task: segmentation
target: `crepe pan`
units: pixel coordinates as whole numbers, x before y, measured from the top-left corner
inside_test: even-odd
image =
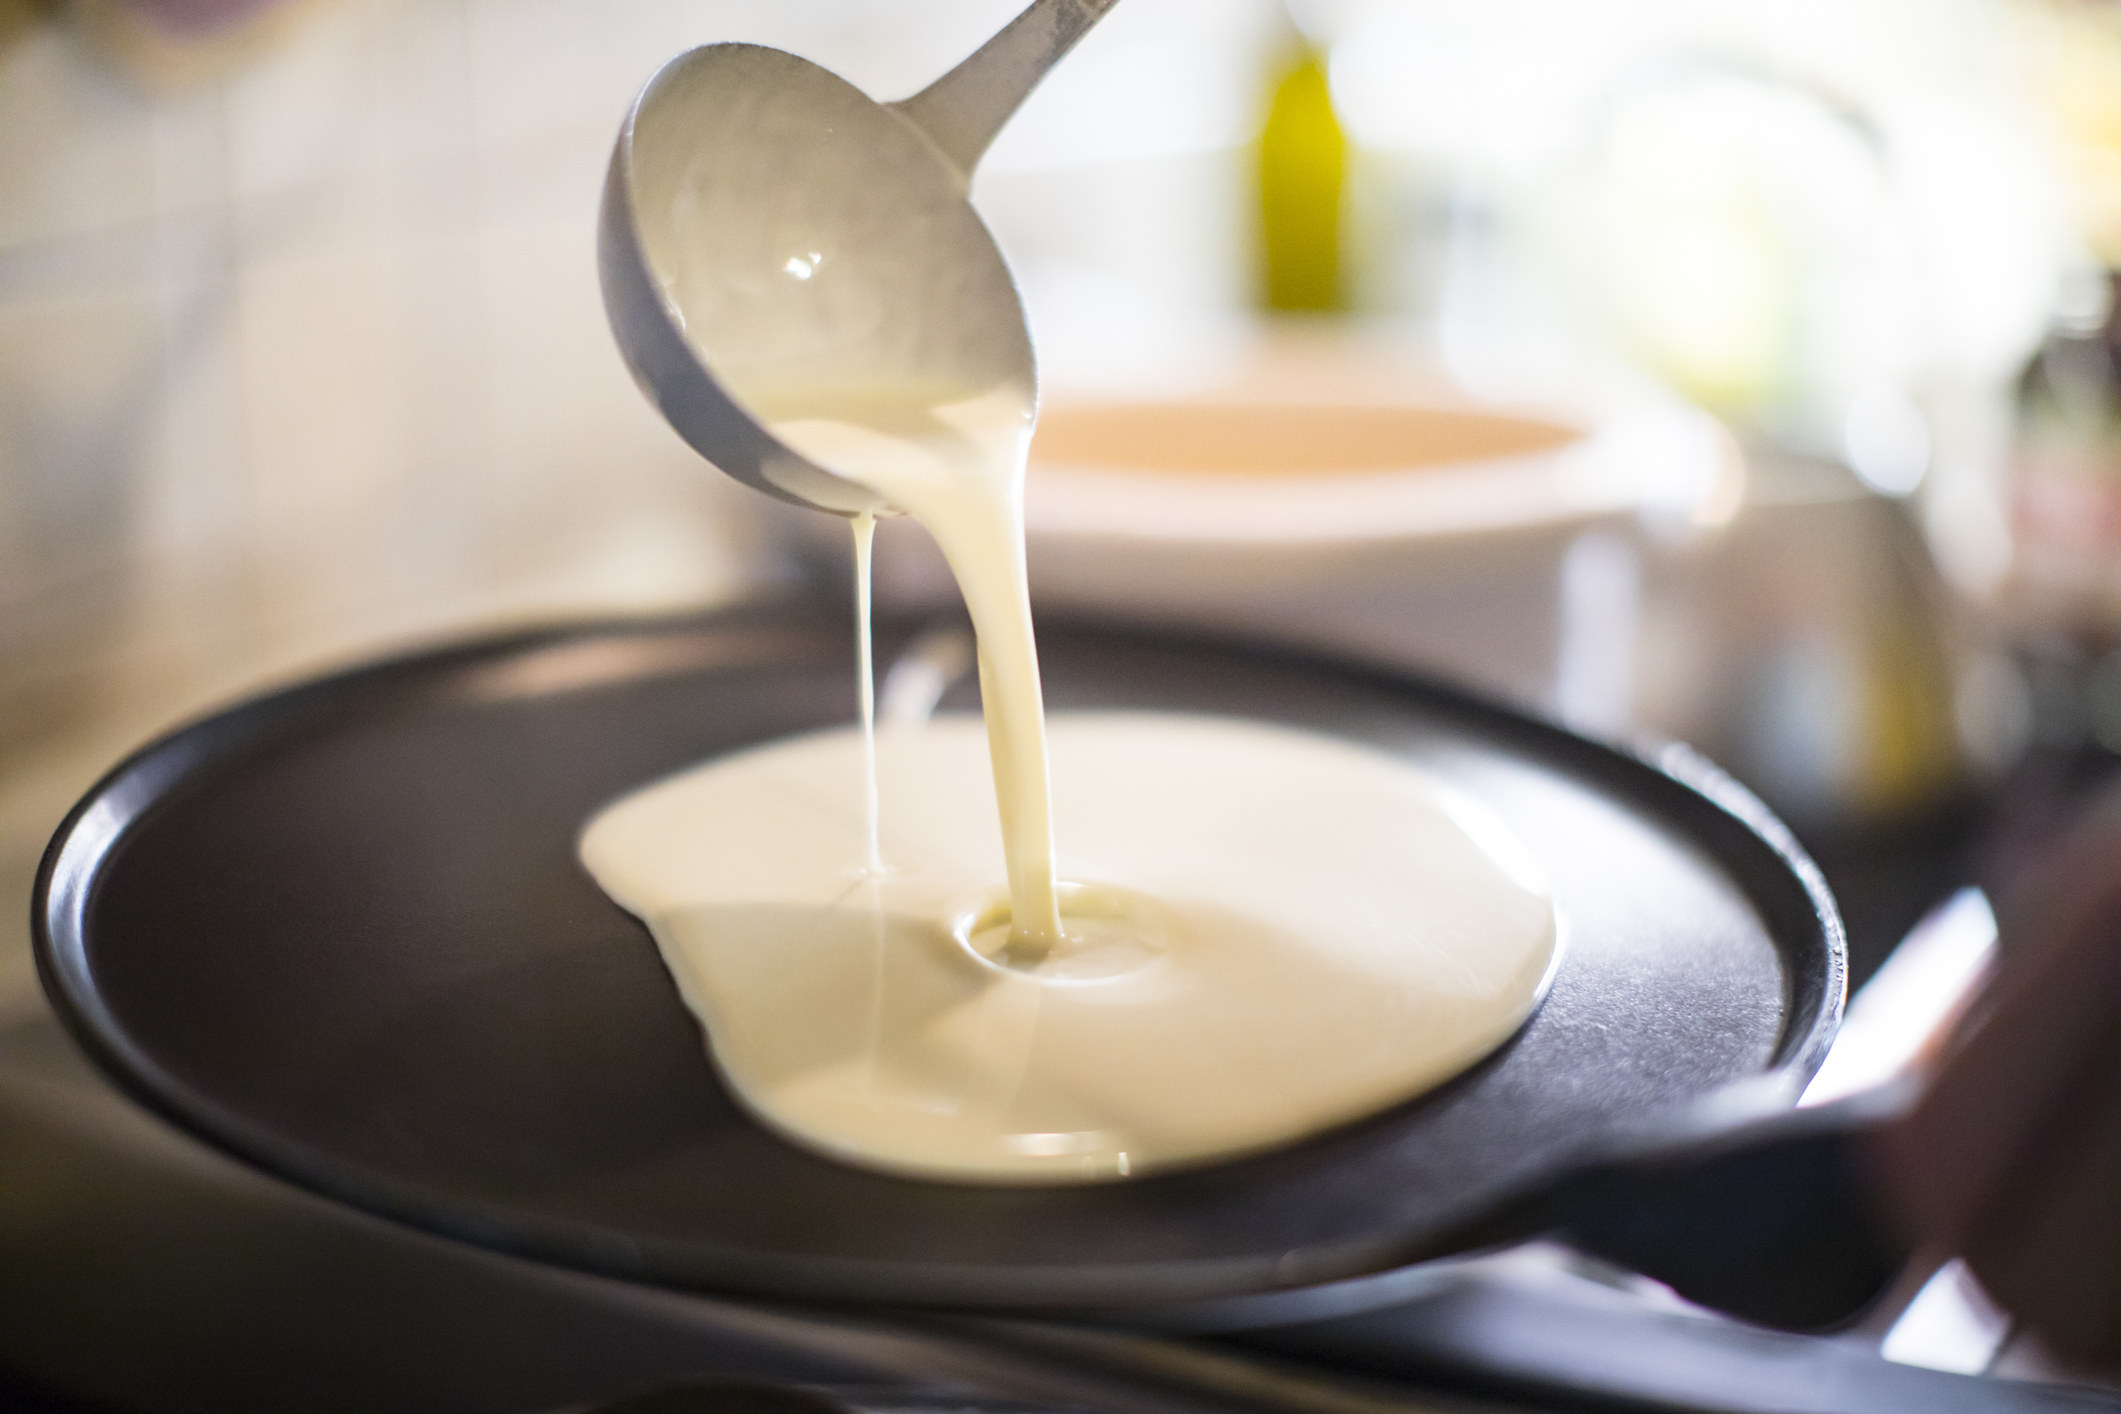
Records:
[[[130,1093],[194,1133],[272,1172],[366,1210],[478,1244],[621,1277],[725,1293],[1207,1325],[1260,1323],[1259,1309],[1416,1262],[1551,1230],[1757,1320],[1814,1327],[1851,1315],[1891,1276],[1899,1255],[1869,1220],[1849,1171],[1848,1118],[1815,1111],[1740,1125],[1789,1103],[1821,1059],[1838,1022],[1845,978],[1842,928],[1817,871],[1758,802],[1683,749],[1638,757],[1431,682],[1260,647],[1064,623],[1040,626],[1049,706],[1212,711],[1304,726],[1401,753],[1486,798],[1548,864],[1569,937],[1549,994],[1525,1028],[1492,1058],[1432,1095],[1278,1152],[1125,1182],[1075,1187],[978,1187],[885,1177],[806,1153],[749,1121],[723,1090],[644,928],[600,895],[572,853],[578,826],[607,799],[677,768],[758,741],[852,718],[850,627],[845,615],[782,603],[688,619],[583,626],[498,638],[383,663],[258,699],[172,733],[116,767],[69,815],[46,853],[32,921],[45,986],[77,1039]],[[885,624],[878,639],[886,663],[913,626]],[[944,707],[977,706],[966,683]]]

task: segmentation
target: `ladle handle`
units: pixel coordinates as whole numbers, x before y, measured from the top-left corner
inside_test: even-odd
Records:
[[[967,179],[997,134],[1045,75],[1118,0],[1035,0],[1019,16],[974,53],[918,94],[889,106],[923,130]]]
[[[1644,1152],[1619,1154],[1576,1170],[1539,1196],[1544,1228],[1571,1245],[1656,1278],[1692,1300],[1761,1324],[1795,1330],[1835,1329],[1859,1317],[1893,1282],[1908,1258],[1907,1245],[1875,1208],[1864,1154],[1877,1127],[1904,1108],[1909,1091],[1895,1086],[1813,1109],[1793,1111]]]

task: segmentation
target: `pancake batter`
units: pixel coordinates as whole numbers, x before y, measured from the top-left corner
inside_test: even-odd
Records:
[[[881,736],[882,877],[866,876],[861,736],[847,728],[790,739],[714,761],[609,806],[584,833],[581,855],[601,886],[651,927],[734,1092],[771,1127],[839,1157],[910,1173],[970,1180],[1077,1180],[1121,1176],[1282,1143],[1395,1103],[1448,1078],[1508,1038],[1534,1006],[1557,950],[1555,915],[1543,886],[1496,820],[1391,755],[1286,728],[1201,716],[1121,713],[1057,717],[1050,726],[1063,871],[1064,940],[1026,955],[1011,948],[992,773],[979,720],[959,717]]]

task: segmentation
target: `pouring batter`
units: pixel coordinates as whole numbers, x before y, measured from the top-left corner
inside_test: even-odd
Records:
[[[1024,567],[1021,510],[1029,393],[1007,385],[975,397],[814,404],[772,426],[805,456],[873,489],[929,526],[955,572],[977,629],[985,723],[953,718],[907,733],[824,732],[718,760],[610,806],[583,835],[582,858],[606,891],[649,924],[731,1087],[769,1125],[843,1158],[913,1173],[964,1179],[1063,1180],[1122,1176],[1283,1143],[1415,1095],[1464,1068],[1514,1033],[1536,1002],[1557,950],[1555,913],[1536,872],[1497,822],[1394,757],[1301,732],[1215,718],[1127,714],[1062,718],[1052,725],[1052,757],[1066,790],[1054,799]],[[871,867],[870,801],[882,802],[875,838],[885,870]],[[1068,841],[1067,868],[1056,871],[1055,838]]]
[[[931,88],[888,110],[812,64],[751,45],[712,46],[673,60],[643,91],[615,149],[599,242],[606,301],[630,365],[675,427],[713,462],[766,491],[856,517],[858,546],[875,511],[911,513],[936,539],[964,595],[976,632],[986,735],[961,722],[871,745],[869,732],[806,738],[721,760],[610,807],[584,833],[582,857],[605,890],[650,925],[732,1088],[763,1120],[823,1150],[889,1168],[970,1179],[1099,1178],[1242,1151],[1300,1136],[1417,1093],[1498,1045],[1533,1007],[1556,950],[1552,904],[1500,834],[1395,759],[1291,732],[1193,718],[1062,721],[1055,742],[1065,793],[1055,802],[1025,569],[1022,476],[1036,405],[1035,365],[1013,281],[965,195],[973,164],[1023,95],[1113,0],[1035,0],[1008,28]],[[1057,869],[1056,821],[1070,853]]]

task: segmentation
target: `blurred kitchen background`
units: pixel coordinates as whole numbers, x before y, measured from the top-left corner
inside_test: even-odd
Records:
[[[981,169],[974,195],[1019,273],[1043,364],[1048,412],[1032,478],[1033,588],[1043,607],[1264,632],[1443,673],[1601,734],[1688,739],[1768,799],[1820,856],[1848,914],[1858,981],[1954,888],[1998,877],[2121,752],[2121,329],[2121,4],[2049,0],[1126,0],[1022,111]],[[1005,0],[0,0],[0,916],[0,1016],[38,1008],[24,922],[35,861],[66,807],[121,753],[170,723],[268,683],[479,629],[584,616],[695,611],[753,593],[842,592],[847,561],[837,524],[769,502],[699,464],[632,386],[606,331],[592,257],[595,196],[625,106],[655,65],[692,44],[742,38],[798,51],[888,98],[920,88],[1015,12]],[[887,605],[922,613],[948,601],[927,548],[895,526],[878,573]]]
[[[2106,650],[2121,600],[2121,469],[2108,264],[2121,260],[2121,9],[2071,0],[1127,0],[1023,111],[982,168],[975,195],[1019,271],[1044,363],[1051,433],[1088,472],[1034,471],[1034,588],[1049,606],[1232,624],[1437,669],[1603,732],[1688,738],[1767,796],[1826,858],[1851,914],[1860,973],[1965,869],[1964,845],[2031,770],[2037,804],[2121,741],[2121,661]],[[845,571],[835,527],[756,498],[699,465],[630,385],[605,329],[592,263],[592,204],[628,98],[659,61],[696,42],[745,38],[805,53],[885,97],[916,89],[1013,13],[997,0],[0,0],[0,905],[19,919],[37,852],[65,805],[124,748],[172,720],[265,682],[476,627],[592,614],[681,611]],[[1561,456],[1473,455],[1421,424],[1379,434],[1448,491],[1289,457],[1307,476],[1164,467],[1172,446],[1264,403],[1286,425],[1241,437],[1255,461],[1360,407],[1485,409],[1592,434]],[[903,608],[939,599],[932,558],[887,543],[882,594]],[[1165,398],[1181,408],[1170,427],[1108,426],[1114,409]],[[0,996],[32,985],[11,925]]]

